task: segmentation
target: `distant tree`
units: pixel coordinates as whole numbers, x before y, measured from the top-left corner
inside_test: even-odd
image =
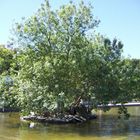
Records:
[[[14,57],[15,53],[14,50],[10,49],[11,48],[7,48],[3,45],[0,45],[0,108],[5,108],[16,107],[15,102],[15,95],[16,95],[14,91],[13,92],[14,80],[14,76],[11,71],[11,70],[17,68],[14,65],[15,62]]]
[[[1,74],[5,71],[7,71],[8,72],[10,68],[10,66],[12,62],[13,55],[13,51],[4,47],[4,45],[0,45],[0,74]]]

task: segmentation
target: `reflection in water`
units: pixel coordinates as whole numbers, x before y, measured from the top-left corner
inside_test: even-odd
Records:
[[[0,140],[62,140],[60,139],[67,140],[102,140],[100,139],[109,140],[140,140],[140,107],[129,107],[128,109],[132,116],[129,120],[117,119],[117,109],[115,108],[111,109],[108,113],[104,113],[101,111],[97,111],[98,116],[99,117],[95,120],[82,124],[61,125],[36,124],[34,123],[21,122],[19,119],[19,114],[15,113],[0,113]]]

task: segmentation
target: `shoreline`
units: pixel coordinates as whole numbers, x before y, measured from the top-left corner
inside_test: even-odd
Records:
[[[14,108],[0,108],[0,112],[2,113],[7,112],[20,112],[20,109]],[[121,103],[115,104],[109,103],[111,104],[105,105],[98,105],[97,108],[110,107],[120,107],[122,104]],[[127,107],[136,106],[140,106],[140,102],[131,102],[127,103],[123,104],[123,105]]]
[[[90,115],[88,119],[87,117],[87,119],[81,116],[77,115],[65,115],[62,117],[46,117],[34,115],[30,115],[28,116],[24,116],[20,117],[21,120],[26,121],[37,122],[41,123],[56,124],[71,124],[82,123],[86,122],[90,120],[96,119],[98,117],[95,115]]]
[[[122,104],[121,103],[115,104],[110,103],[110,104],[103,106],[105,105],[98,105],[98,108],[109,107],[118,107],[122,106]],[[140,102],[129,102],[131,103],[127,103],[123,104],[123,106],[129,107],[134,106],[140,106]]]
[[[0,108],[0,113],[4,113],[13,112],[20,112],[20,109],[12,108]]]

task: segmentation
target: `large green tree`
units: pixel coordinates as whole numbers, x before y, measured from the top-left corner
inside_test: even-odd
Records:
[[[132,91],[136,90],[133,84],[129,83],[129,80],[139,75],[133,75],[136,68],[135,63],[131,66],[131,62],[127,61],[122,58],[122,50],[123,44],[115,39],[111,42],[110,40],[95,34],[95,29],[100,22],[94,18],[91,5],[85,5],[83,1],[78,5],[76,5],[71,2],[68,4],[63,6],[58,10],[52,10],[48,1],[45,1],[35,15],[32,16],[15,25],[14,31],[16,36],[15,39],[16,44],[20,49],[20,53],[17,53],[17,63],[20,68],[18,72],[17,80],[15,82],[15,91],[19,93],[17,97],[19,104],[23,110],[23,112],[29,113],[31,110],[39,114],[47,110],[54,113],[63,113],[72,106],[79,105],[82,100],[85,100],[96,108],[98,104],[107,105],[111,100],[114,104],[118,103],[122,103],[122,110],[124,110],[123,105],[124,103],[132,100],[134,96]],[[128,90],[127,84],[131,87]]]

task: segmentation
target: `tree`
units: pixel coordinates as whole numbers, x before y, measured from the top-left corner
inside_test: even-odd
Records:
[[[6,48],[2,45],[0,45],[0,53],[1,51],[0,56],[0,74],[2,74],[2,73],[7,71],[8,72],[10,68],[12,62],[13,54],[14,54],[12,50]]]
[[[15,69],[14,64],[15,60],[14,59],[14,54],[15,54],[14,50],[13,50],[2,45],[0,45],[0,108],[8,108],[17,107],[15,103],[16,102],[15,99],[15,95],[16,95],[14,91],[13,92],[14,78],[11,72],[11,69]]]
[[[16,42],[20,49],[21,56],[18,56],[17,62],[20,68],[18,72],[17,79],[15,83],[15,90],[19,93],[17,98],[24,113],[29,113],[32,111],[40,114],[46,111],[57,114],[63,114],[73,106],[77,105],[77,109],[79,109],[83,99],[95,107],[100,104],[107,105],[111,100],[114,104],[122,102],[122,107],[124,103],[132,100],[133,96],[132,91],[134,91],[134,87],[131,83],[128,90],[127,85],[128,79],[134,79],[133,71],[137,68],[122,58],[122,52],[123,46],[121,42],[116,39],[112,41],[101,36],[96,35],[94,31],[100,22],[93,17],[91,5],[85,5],[83,1],[76,7],[71,1],[69,4],[62,6],[59,10],[53,11],[50,6],[48,1],[45,1],[35,15],[32,16],[25,20],[21,23],[17,23],[15,26]],[[92,110],[89,108],[87,115]],[[132,75],[128,75],[131,71]],[[123,106],[120,110],[124,110]],[[129,95],[126,99],[126,95]]]

